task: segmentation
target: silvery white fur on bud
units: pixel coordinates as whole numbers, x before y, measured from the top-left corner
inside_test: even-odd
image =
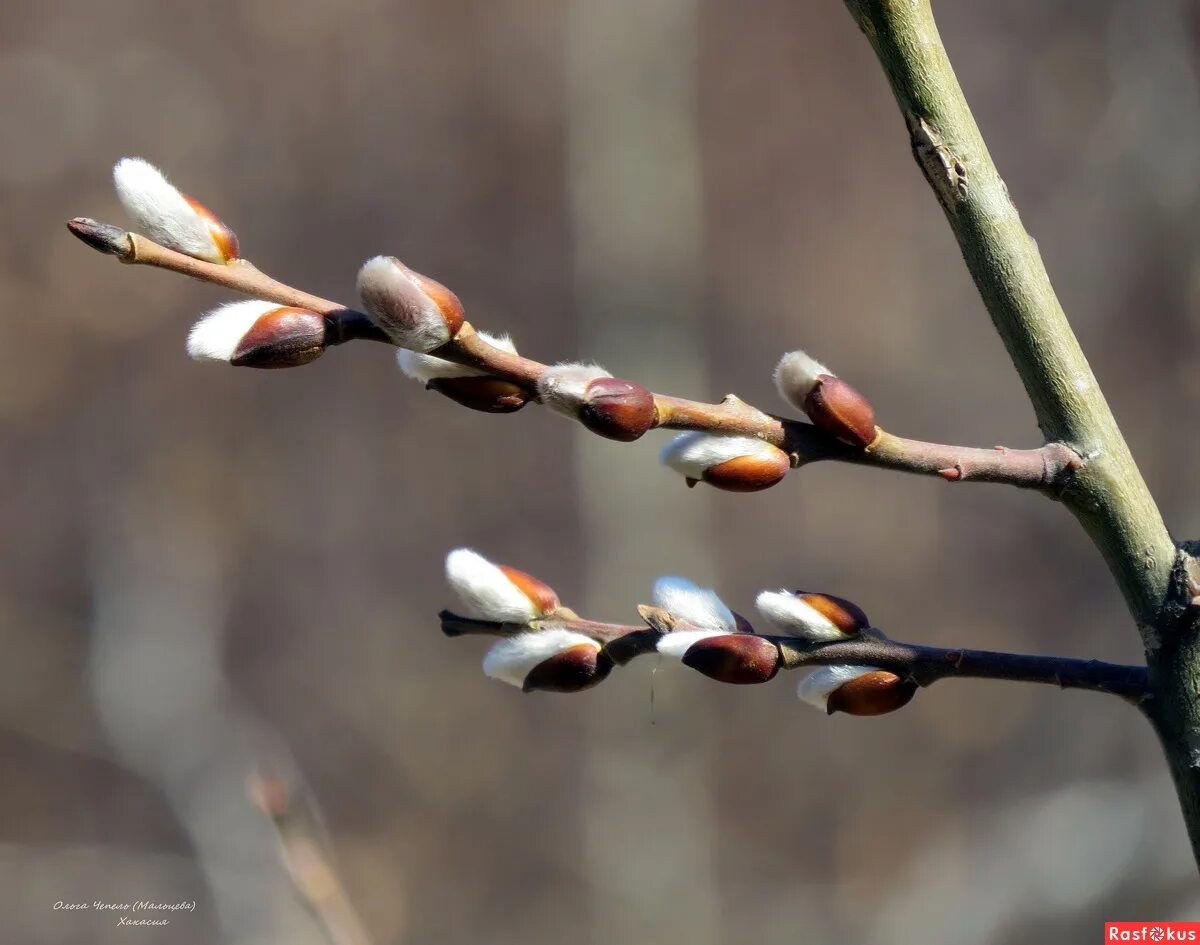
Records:
[[[778,391],[787,402],[800,409],[805,410],[805,401],[822,375],[833,376],[830,370],[800,349],[783,355],[774,371],[774,380]]]
[[[824,712],[828,712],[828,702],[830,695],[846,683],[860,677],[877,671],[877,667],[846,664],[836,664],[827,666],[821,666],[802,677],[797,688],[797,694],[799,698]]]
[[[457,364],[448,360],[402,348],[397,350],[397,362],[404,375],[423,384],[438,378],[485,376],[487,372],[471,367]],[[515,346],[509,335],[495,336],[480,330],[478,336],[493,347],[512,354],[518,353]]]
[[[205,208],[186,196],[170,183],[158,169],[141,158],[123,158],[114,166],[113,176],[118,198],[139,232],[161,245],[193,257],[216,263],[225,263],[237,256],[236,236]]]
[[[661,654],[682,660],[687,651],[697,642],[704,639],[729,635],[730,631],[722,630],[679,630],[666,633],[655,643],[657,651]]]
[[[232,361],[242,340],[263,315],[283,307],[276,303],[257,300],[246,300],[225,304],[207,313],[193,325],[188,336],[186,348],[188,355],[195,360]]]
[[[562,629],[550,629],[523,633],[497,642],[487,653],[483,662],[483,670],[488,676],[508,683],[519,688],[524,688],[528,676],[540,664],[574,647],[584,645],[592,647],[598,652],[601,648],[600,644],[585,635]]]
[[[744,456],[770,458],[778,451],[776,447],[757,438],[745,436],[724,436],[694,431],[679,435],[667,443],[660,454],[660,461],[690,480],[702,480],[705,471],[728,461]]]
[[[445,564],[447,580],[463,604],[467,616],[475,619],[504,623],[526,624],[542,616],[537,606],[499,567],[472,550],[461,548],[451,551],[447,556]]]
[[[796,595],[786,590],[774,591],[763,591],[756,597],[755,606],[774,626],[784,633],[816,642],[827,642],[847,639],[848,635],[827,617]]]
[[[656,606],[668,612],[678,620],[696,629],[726,633],[737,632],[737,622],[731,611],[713,590],[701,587],[690,581],[680,577],[661,577],[655,583],[653,589],[653,599]],[[685,630],[667,636],[681,636]]]
[[[576,418],[590,382],[598,378],[612,377],[610,373],[598,365],[578,363],[562,363],[548,367],[537,382],[537,390],[542,403],[551,409],[572,419]]]
[[[426,354],[448,342],[457,328],[449,325],[444,312],[427,292],[413,272],[393,257],[376,256],[366,262],[359,271],[357,283],[358,292],[370,317],[398,346]]]

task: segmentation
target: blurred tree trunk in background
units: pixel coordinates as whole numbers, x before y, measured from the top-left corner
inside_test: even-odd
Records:
[[[701,394],[708,390],[701,308],[703,293],[703,209],[695,116],[697,6],[695,0],[675,0],[647,5],[636,0],[571,0],[568,15],[568,172],[580,351],[620,376],[637,377],[660,388]],[[680,673],[651,677],[659,699],[630,703],[614,716],[611,702],[593,701],[580,820],[586,825],[587,886],[592,893],[593,941],[716,943],[720,939],[714,843],[712,743],[701,720],[714,708],[686,697]],[[713,578],[711,499],[685,491],[675,476],[629,476],[631,465],[649,466],[655,444],[617,445],[580,431],[575,440],[587,559],[578,563],[588,580],[585,607],[587,613],[608,613],[627,606],[629,593],[649,595],[648,576],[675,571],[704,582]],[[692,722],[685,728],[670,723],[685,714]]]

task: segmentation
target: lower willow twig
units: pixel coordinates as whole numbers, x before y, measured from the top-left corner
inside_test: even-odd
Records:
[[[848,445],[813,425],[768,414],[731,395],[716,405],[660,394],[653,394],[657,428],[755,437],[790,453],[794,466],[825,459],[925,475],[936,475],[948,481],[998,482],[1057,495],[1083,463],[1078,454],[1064,444],[1051,442],[1038,449],[986,449],[937,444],[897,437],[881,429],[866,449]],[[327,343],[336,344],[351,340],[389,341],[386,335],[366,315],[334,301],[310,294],[270,277],[243,259],[220,265],[170,250],[143,236],[83,217],[68,222],[71,232],[90,247],[129,264],[146,265],[172,271],[263,300],[313,311],[326,317],[329,328]],[[534,394],[548,365],[492,346],[465,322],[452,341],[433,352],[439,358],[472,367],[511,382]]]
[[[1079,689],[1113,694],[1138,705],[1146,693],[1147,671],[1143,666],[1115,664],[1094,660],[956,648],[950,649],[892,641],[873,630],[841,641],[817,643],[790,636],[760,635],[779,647],[783,668],[793,669],[823,665],[847,664],[871,666],[890,671],[923,687],[946,678],[974,678],[1050,684],[1064,689]],[[643,627],[552,616],[531,624],[533,630],[561,629],[574,631],[601,642],[617,664],[625,664],[637,656],[655,652],[661,632]],[[442,630],[448,637],[472,634],[506,636],[532,629],[527,626],[475,620],[444,611],[439,614]]]
[[[355,910],[324,848],[314,809],[299,794],[295,786],[277,775],[260,771],[252,775],[249,782],[250,794],[257,806],[269,817],[276,832],[282,863],[299,897],[320,925],[330,945],[371,945],[371,940]]]

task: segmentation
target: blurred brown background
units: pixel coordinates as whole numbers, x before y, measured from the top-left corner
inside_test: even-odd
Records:
[[[301,370],[267,373],[192,364],[182,353],[187,326],[223,295],[169,274],[124,268],[83,249],[61,225],[74,214],[121,221],[108,170],[124,154],[144,155],[233,224],[248,258],[282,279],[348,301],[362,259],[391,252],[456,289],[479,327],[513,332],[522,351],[541,359],[589,357],[661,391],[713,400],[728,391],[775,410],[769,372],[781,351],[803,345],[871,396],[885,425],[903,435],[982,445],[1039,443],[1031,412],[909,150],[883,77],[840,3],[697,0],[215,0],[202,4],[137,0],[6,0],[0,7],[0,183],[6,234],[0,244],[0,429],[6,461],[0,527],[0,940],[16,943],[319,943],[280,868],[269,824],[247,804],[244,780],[258,758],[301,776],[323,811],[334,862],[377,943],[952,943],[1098,940],[1104,919],[1198,917],[1200,905],[1172,790],[1149,728],[1119,700],[1017,685],[944,682],[886,719],[823,718],[794,699],[792,680],[741,690],[645,660],[581,697],[525,696],[481,676],[482,643],[441,637],[442,555],[463,543],[542,577],[591,617],[626,620],[662,572],[710,581],[739,610],[762,588],[803,585],[850,596],[897,638],[1136,661],[1137,637],[1097,555],[1066,512],[1031,495],[822,463],[754,497],[688,489],[655,462],[661,434],[633,447],[597,441],[535,407],[508,418],[472,414],[405,381],[382,345],[350,345]],[[1174,533],[1197,535],[1200,102],[1192,11],[1184,4],[940,2],[943,34],[985,134]],[[55,901],[197,900],[166,929],[118,929],[111,917],[53,911]]]

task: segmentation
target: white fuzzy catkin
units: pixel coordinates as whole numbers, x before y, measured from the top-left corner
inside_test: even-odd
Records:
[[[778,451],[776,447],[757,438],[744,436],[723,436],[694,431],[679,435],[666,444],[660,454],[660,462],[689,479],[700,480],[707,469],[733,459],[744,456],[768,458]]]
[[[450,340],[450,328],[442,311],[405,266],[393,257],[376,256],[366,262],[359,271],[357,283],[358,291],[367,312],[375,323],[400,347],[423,353],[434,350]]]
[[[426,384],[433,379],[478,376],[483,376],[487,372],[471,367],[462,365],[440,358],[402,348],[397,350],[397,362],[402,372],[408,377],[422,384]],[[512,354],[518,353],[509,335],[495,336],[480,330],[477,336],[494,347]]]
[[[542,615],[531,599],[507,577],[500,568],[471,549],[462,548],[449,552],[445,564],[447,580],[466,610],[465,616],[475,619],[496,622],[526,624]]]
[[[577,417],[589,383],[595,379],[611,377],[610,373],[598,365],[578,363],[561,363],[548,367],[538,380],[537,387],[539,397],[544,405],[558,413],[573,419]]]
[[[188,355],[195,360],[206,360],[231,362],[242,339],[263,315],[282,307],[276,303],[257,300],[246,300],[223,305],[207,313],[193,325],[188,336],[186,348]]]
[[[686,652],[695,643],[703,639],[727,635],[728,631],[722,630],[682,630],[665,633],[656,643],[656,648],[659,653],[677,659],[682,659]]]
[[[730,610],[713,590],[701,587],[683,577],[660,577],[653,586],[653,599],[656,606],[671,613],[676,619],[697,629],[731,633],[737,630],[736,620]]]
[[[225,263],[226,259],[211,232],[208,223],[176,187],[172,186],[158,169],[143,159],[129,157],[118,161],[113,170],[114,185],[119,199],[138,232],[161,245],[193,257],[216,263]]]
[[[775,627],[784,633],[816,642],[823,642],[847,639],[847,635],[830,620],[796,595],[786,590],[774,591],[763,591],[756,597],[755,606]]]
[[[806,399],[821,375],[832,375],[831,371],[803,351],[797,350],[783,354],[774,371],[774,381],[777,389],[785,401],[802,410]]]
[[[540,664],[564,651],[580,645],[589,645],[599,652],[600,644],[585,635],[562,629],[552,629],[524,633],[499,641],[487,653],[483,661],[483,669],[486,675],[522,689],[530,672]]]
[[[799,698],[824,712],[828,712],[828,700],[830,695],[844,684],[861,676],[877,671],[877,667],[847,664],[837,664],[817,668],[803,677],[798,684],[797,693]]]

